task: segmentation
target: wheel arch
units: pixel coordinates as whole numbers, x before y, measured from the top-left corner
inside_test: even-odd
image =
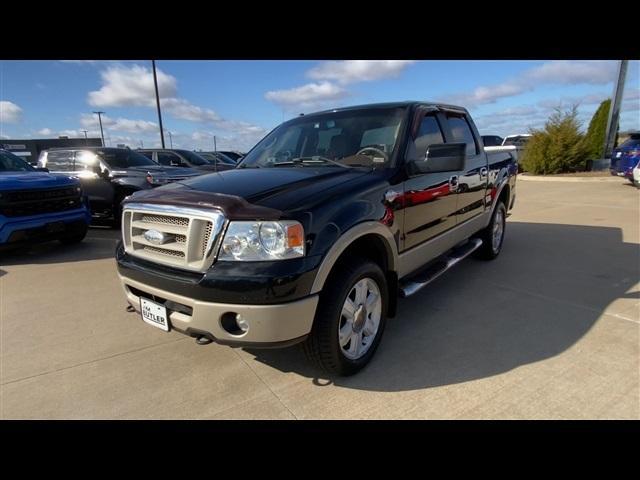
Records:
[[[314,294],[320,292],[336,264],[355,253],[370,258],[381,266],[386,275],[390,274],[394,275],[397,271],[398,261],[398,254],[395,240],[390,230],[379,222],[367,221],[356,225],[343,233],[324,256],[313,283],[310,293]]]

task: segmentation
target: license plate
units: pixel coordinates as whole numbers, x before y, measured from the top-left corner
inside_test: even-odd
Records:
[[[64,222],[54,222],[46,224],[46,231],[49,233],[57,233],[65,231],[65,226]]]
[[[618,158],[622,156],[622,152],[617,152],[616,154],[616,158]]]
[[[168,332],[169,330],[169,322],[166,308],[162,305],[144,298],[140,298],[142,319],[147,323]]]

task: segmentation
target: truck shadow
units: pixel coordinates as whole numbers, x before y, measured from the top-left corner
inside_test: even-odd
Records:
[[[376,391],[405,391],[460,383],[489,377],[556,356],[568,349],[587,333],[601,317],[605,309],[618,299],[632,299],[619,304],[627,317],[639,316],[632,306],[640,299],[640,291],[631,291],[639,279],[640,245],[623,242],[622,231],[618,228],[536,223],[512,222],[508,223],[504,249],[500,257],[492,262],[466,260],[422,291],[400,302],[397,316],[389,321],[381,343],[370,365],[354,377],[328,376],[309,365],[301,350],[295,347],[284,350],[247,350],[255,359],[283,372],[294,372],[311,379],[318,385],[336,384],[343,387]]]
[[[52,241],[17,249],[0,252],[0,266],[7,266],[37,264],[53,264],[74,262],[107,258],[114,258],[115,247],[117,242],[121,237],[120,231],[106,227],[96,227],[92,226],[89,230],[86,237],[81,243],[72,245],[63,245],[57,241]]]

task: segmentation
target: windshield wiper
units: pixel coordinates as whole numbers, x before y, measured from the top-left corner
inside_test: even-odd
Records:
[[[322,156],[312,156],[308,157],[297,157],[286,163],[300,164],[311,163],[316,163],[320,162],[325,163],[331,163],[344,168],[350,168],[350,167],[339,162]]]

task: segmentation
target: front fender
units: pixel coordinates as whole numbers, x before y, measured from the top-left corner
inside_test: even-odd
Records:
[[[379,236],[383,241],[387,251],[388,269],[396,272],[398,263],[398,251],[394,236],[389,227],[378,221],[366,221],[356,225],[345,231],[337,237],[335,241],[322,260],[311,289],[311,294],[317,293],[321,291],[329,275],[335,264],[345,250],[355,241],[363,236],[373,234]]]

